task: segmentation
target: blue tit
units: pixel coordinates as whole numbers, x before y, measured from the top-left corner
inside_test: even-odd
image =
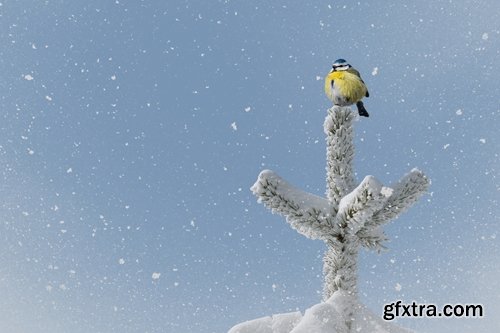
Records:
[[[361,78],[360,73],[343,59],[338,59],[333,64],[332,69],[326,77],[324,89],[327,96],[333,103],[334,105],[345,106],[356,104],[360,116],[368,117],[369,115],[365,108],[361,99],[364,97],[369,97],[369,92],[364,82]]]

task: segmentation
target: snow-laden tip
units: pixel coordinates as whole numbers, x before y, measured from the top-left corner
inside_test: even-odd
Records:
[[[334,132],[341,127],[349,127],[352,121],[356,118],[356,114],[352,111],[350,107],[333,106],[332,108],[328,109],[328,115],[325,119],[324,126],[324,131],[326,135],[330,132]]]
[[[270,193],[279,194],[279,197],[287,200],[294,205],[300,205],[300,210],[303,212],[314,209],[318,209],[322,210],[326,213],[330,211],[330,207],[328,201],[324,198],[303,191],[291,185],[276,173],[271,170],[263,170],[259,175],[257,180],[251,188],[250,188],[254,195],[256,195],[260,201],[264,201]]]
[[[275,173],[271,170],[268,169],[262,170],[258,176],[257,180],[250,188],[253,194],[258,195],[262,191],[263,185],[266,179],[272,179],[274,174]]]

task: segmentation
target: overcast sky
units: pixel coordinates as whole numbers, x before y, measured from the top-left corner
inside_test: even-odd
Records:
[[[297,187],[322,196],[325,191],[325,149],[323,121],[330,103],[323,93],[323,79],[336,58],[344,58],[361,72],[371,94],[364,104],[371,115],[356,122],[356,168],[358,180],[370,173],[388,186],[416,166],[433,180],[429,192],[410,211],[386,227],[388,251],[379,255],[363,250],[359,265],[360,300],[375,313],[382,315],[383,304],[398,300],[428,303],[482,303],[487,317],[482,319],[404,319],[399,323],[420,332],[438,332],[444,328],[458,332],[491,332],[500,325],[496,313],[500,312],[499,124],[500,118],[500,4],[497,0],[369,1],[163,1],[0,1],[0,168],[2,177],[0,215],[0,327],[1,332],[117,332],[220,333],[240,322],[275,313],[306,309],[321,300],[323,243],[304,238],[256,202],[249,189],[262,169],[272,169]]]

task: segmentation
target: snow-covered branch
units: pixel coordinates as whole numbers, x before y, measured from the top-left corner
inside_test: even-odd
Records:
[[[374,214],[373,219],[367,224],[370,226],[376,226],[381,225],[397,217],[413,205],[418,199],[422,195],[426,192],[430,184],[428,179],[419,169],[413,169],[399,181],[393,189],[394,190],[381,210]]]
[[[256,182],[251,188],[252,192],[257,196],[258,202],[262,203],[274,213],[278,213],[285,216],[288,223],[300,233],[311,239],[325,239],[325,235],[331,232],[333,216],[330,213],[330,206],[327,200],[318,196],[302,191],[292,186],[271,170],[265,170],[260,173]]]
[[[336,290],[343,290],[353,295],[357,295],[357,260],[359,249],[358,241],[356,242],[353,235],[347,235],[344,243],[340,246],[330,246],[326,252],[323,261],[323,272],[325,280],[323,294],[323,299],[325,300],[331,297]]]
[[[363,228],[356,234],[359,240],[361,246],[379,252],[385,249],[384,243],[389,239],[384,233],[381,227],[377,227]]]
[[[342,197],[349,193],[354,187],[353,162],[354,154],[353,131],[352,121],[356,118],[350,107],[344,107],[334,106],[328,110],[328,114],[324,123],[324,131],[326,135],[327,151],[327,165],[326,169],[327,173],[327,196],[335,211],[338,206]]]

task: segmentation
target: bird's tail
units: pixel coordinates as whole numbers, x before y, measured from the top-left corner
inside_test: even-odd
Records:
[[[369,115],[367,111],[364,106],[363,102],[362,101],[358,101],[356,104],[358,111],[358,112],[360,116],[369,117]]]

